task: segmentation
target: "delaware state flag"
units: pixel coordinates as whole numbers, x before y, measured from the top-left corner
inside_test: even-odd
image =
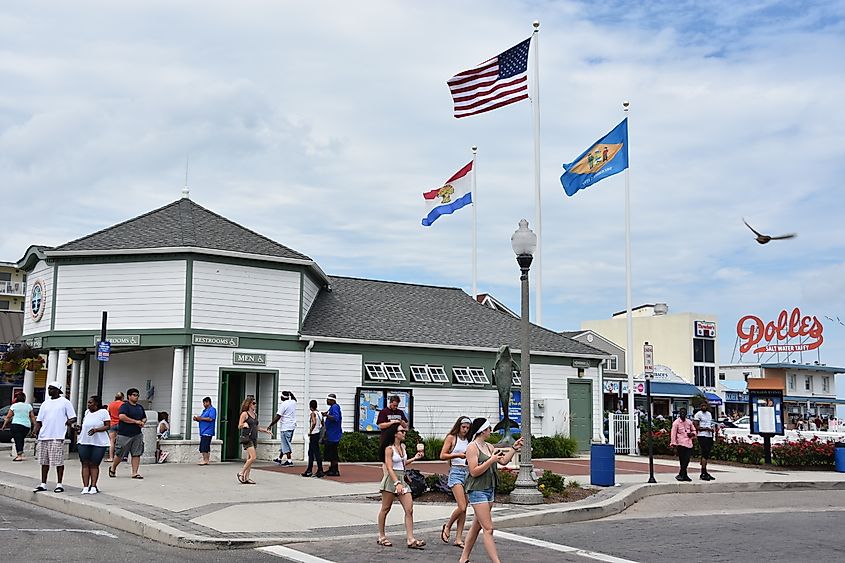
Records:
[[[597,141],[574,161],[572,163],[563,165],[565,172],[560,178],[563,188],[568,196],[573,196],[576,192],[589,186],[603,179],[616,174],[628,168],[628,135],[626,118],[609,133]]]
[[[431,226],[437,218],[443,215],[450,214],[459,209],[472,203],[471,173],[473,166],[472,160],[445,182],[444,186],[422,193],[427,206],[427,212],[421,223],[425,226]]]

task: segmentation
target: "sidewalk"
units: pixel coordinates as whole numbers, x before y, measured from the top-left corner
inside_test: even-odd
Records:
[[[5,495],[172,545],[212,548],[250,547],[374,534],[379,503],[374,499],[382,473],[379,464],[341,464],[341,478],[305,478],[298,476],[304,469],[302,462],[291,468],[281,468],[273,464],[257,463],[251,477],[258,485],[241,485],[236,479],[241,463],[226,463],[203,466],[180,464],[141,465],[142,480],[130,480],[128,463],[120,465],[117,478],[109,478],[104,463],[99,483],[101,495],[80,495],[80,465],[72,454],[65,467],[65,493],[33,493],[41,469],[32,458],[14,464],[6,451],[0,453],[0,491]],[[617,456],[617,487],[602,488],[596,495],[578,502],[535,506],[497,505],[497,528],[589,520],[618,513],[647,495],[680,492],[728,492],[801,488],[845,490],[845,474],[830,472],[793,472],[711,465],[716,482],[677,483],[674,479],[677,464],[655,460],[656,485],[647,485],[648,467],[647,458]],[[453,509],[453,504],[415,503],[414,516],[417,527],[432,538]],[[536,466],[552,469],[589,486],[589,457],[572,459],[539,461]],[[415,463],[422,472],[443,472],[444,465],[439,462]],[[394,529],[402,529],[402,510],[392,510],[387,523]],[[51,471],[49,489],[54,486],[55,473]]]

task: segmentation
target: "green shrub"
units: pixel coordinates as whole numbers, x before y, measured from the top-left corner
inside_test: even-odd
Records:
[[[496,494],[509,494],[514,490],[517,478],[516,473],[509,471],[503,470],[498,472],[499,479],[496,488]]]
[[[501,441],[502,437],[503,437],[501,434],[493,432],[487,439],[487,442],[492,444],[496,444]]]
[[[580,483],[576,480],[570,479],[566,484],[567,489],[568,488],[581,488],[581,487]]]
[[[546,469],[538,480],[538,486],[544,497],[548,497],[554,493],[565,494],[565,480],[563,476],[554,473]]]
[[[577,441],[571,438],[558,434],[553,436],[532,438],[532,458],[555,458],[574,457],[577,450]]]
[[[348,432],[343,434],[342,438],[338,446],[338,451],[341,462],[381,462],[382,460],[378,445],[378,435],[372,436],[363,433],[355,432]]]
[[[413,428],[408,428],[405,441],[406,448],[409,453],[409,458],[416,454],[416,447],[418,443],[422,443],[423,439],[417,430]]]
[[[427,490],[436,490],[439,481],[442,475],[435,473],[425,476]]]
[[[429,438],[424,441],[425,447],[425,460],[439,460],[440,453],[443,446],[444,440],[439,438]]]

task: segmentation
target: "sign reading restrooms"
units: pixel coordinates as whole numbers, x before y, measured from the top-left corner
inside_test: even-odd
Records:
[[[785,352],[800,352],[812,350],[819,348],[823,342],[823,324],[814,316],[802,315],[799,308],[795,307],[790,313],[785,309],[780,312],[775,320],[765,323],[759,317],[752,315],[746,315],[737,322],[737,335],[741,342],[739,349],[740,353],[750,352],[754,353]],[[790,343],[789,340],[798,338],[798,343]]]

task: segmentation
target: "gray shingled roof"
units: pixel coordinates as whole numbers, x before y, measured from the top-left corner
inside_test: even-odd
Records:
[[[330,337],[359,340],[416,343],[449,346],[477,347],[495,349],[504,343],[519,350],[520,321],[507,314],[482,305],[460,289],[343,277],[330,276],[332,291],[321,290],[304,321],[301,332],[303,336]],[[531,324],[531,350],[538,351],[591,355],[605,355],[601,351],[541,327]]]
[[[173,203],[92,234],[56,247],[52,252],[121,250],[190,247],[254,254],[283,258],[310,260],[308,256],[288,248],[225,218],[199,205],[187,198],[181,198]]]

